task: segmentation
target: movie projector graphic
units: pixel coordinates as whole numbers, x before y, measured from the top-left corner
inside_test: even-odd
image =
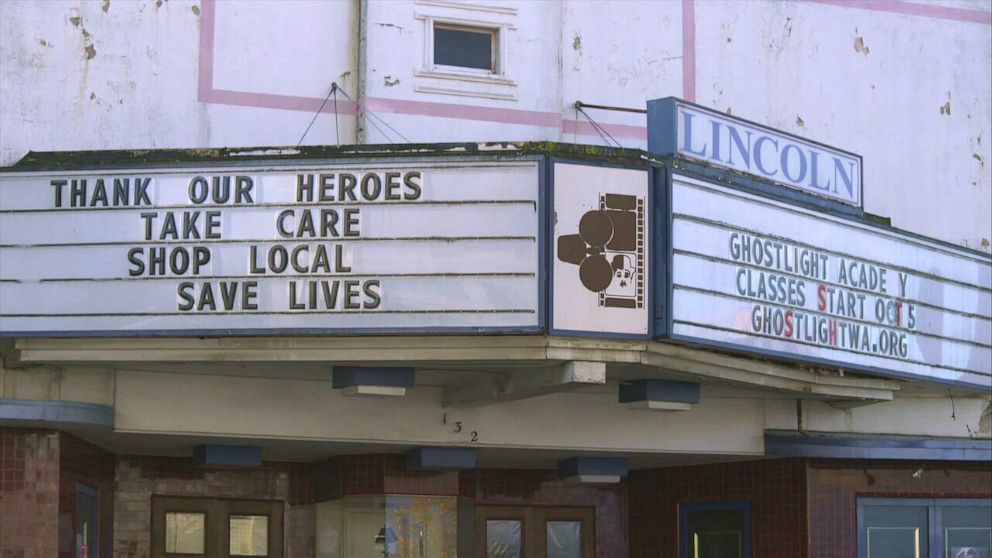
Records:
[[[601,193],[599,197],[599,209],[585,212],[578,222],[578,234],[560,235],[557,240],[557,257],[560,261],[578,266],[578,274],[581,284],[588,290],[598,295],[598,306],[613,308],[644,308],[645,237],[644,198],[628,195]]]

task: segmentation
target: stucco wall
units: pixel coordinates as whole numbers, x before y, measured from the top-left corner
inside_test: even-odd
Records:
[[[992,18],[988,2],[894,2],[853,7],[812,0],[785,2],[555,2],[495,1],[464,4],[437,1],[365,2],[361,19],[359,2],[192,2],[179,0],[10,2],[0,3],[0,165],[10,165],[30,150],[269,145],[296,145],[335,82],[341,86],[335,123],[333,96],[304,139],[305,143],[547,139],[585,143],[605,142],[573,104],[578,101],[643,108],[645,100],[673,95],[864,155],[866,211],[891,218],[894,226],[988,251],[992,205],[992,115],[989,110],[992,78]],[[431,77],[426,70],[426,27],[431,17],[502,27],[502,79],[488,82]],[[626,147],[644,146],[646,134],[643,115],[592,110],[588,113]],[[375,116],[361,112],[344,94],[363,103]]]

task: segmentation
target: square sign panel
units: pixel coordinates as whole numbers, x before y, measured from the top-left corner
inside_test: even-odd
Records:
[[[553,237],[553,258],[552,329],[557,333],[612,334],[645,338],[649,333],[649,219],[649,176],[647,170],[555,163],[553,193],[554,224]]]

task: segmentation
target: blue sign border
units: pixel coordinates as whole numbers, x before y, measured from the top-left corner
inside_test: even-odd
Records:
[[[821,143],[786,131],[778,130],[746,119],[724,114],[719,111],[674,97],[647,101],[648,152],[674,159],[686,167],[694,167],[698,173],[712,176],[722,181],[739,184],[748,190],[765,196],[801,204],[823,211],[831,211],[856,216],[863,216],[864,198],[864,163],[861,155]],[[814,194],[800,188],[746,174],[741,171],[720,165],[710,165],[692,158],[681,156],[678,151],[678,126],[677,117],[679,104],[734,121],[781,136],[840,153],[857,159],[859,163],[859,201],[857,205]]]

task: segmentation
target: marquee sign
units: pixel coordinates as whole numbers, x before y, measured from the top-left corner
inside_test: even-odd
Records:
[[[11,172],[0,174],[0,335],[62,334],[191,334],[195,332],[452,331],[537,331],[541,326],[539,286],[539,161],[430,163],[412,162],[209,168],[99,170],[64,172]]]
[[[800,192],[857,207],[862,207],[862,160],[860,156],[810,141],[800,137],[733,117],[674,98],[667,98],[648,102],[649,138],[649,150],[666,155],[676,155],[708,164],[750,174]]]
[[[988,257],[955,247],[782,203],[675,174],[672,183],[670,335],[677,339],[832,366],[988,387],[992,386],[992,266]]]
[[[648,254],[651,248],[650,233],[649,176],[645,169],[611,167],[555,162],[553,166],[553,212],[554,216],[552,276],[552,332],[564,334],[600,334],[645,337],[649,334],[649,286],[651,278]]]

